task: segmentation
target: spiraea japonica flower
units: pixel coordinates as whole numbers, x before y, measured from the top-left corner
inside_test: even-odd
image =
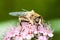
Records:
[[[13,27],[9,29],[12,29],[5,34],[7,35],[5,35],[3,40],[32,40],[30,39],[34,38],[35,34],[37,38],[35,39],[37,40],[48,40],[49,37],[53,37],[53,33],[52,30],[51,30],[49,25],[43,26],[42,24],[38,26],[36,25],[31,25],[31,24],[27,22],[23,22],[21,23],[22,25],[23,26],[19,25],[16,26],[18,27]]]

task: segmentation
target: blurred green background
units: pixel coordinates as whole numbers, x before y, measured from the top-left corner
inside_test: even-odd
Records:
[[[5,29],[6,31],[7,26],[11,24],[15,25],[17,23],[18,19],[19,18],[11,16],[7,13],[12,12],[21,11],[21,9],[32,10],[32,9],[36,11],[38,13],[43,16],[44,20],[49,21],[51,25],[51,26],[54,30],[54,38],[53,36],[52,40],[60,40],[60,0],[0,0],[0,38],[3,38],[2,37],[2,33]],[[0,39],[0,40],[1,40],[2,39]]]

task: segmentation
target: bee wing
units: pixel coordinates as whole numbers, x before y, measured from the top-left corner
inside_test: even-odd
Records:
[[[10,12],[9,15],[14,16],[25,16],[27,14],[24,12]]]

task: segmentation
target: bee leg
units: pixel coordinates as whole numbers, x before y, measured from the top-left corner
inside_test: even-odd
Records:
[[[20,24],[22,27],[21,21]]]
[[[33,21],[31,20],[30,21],[30,22],[33,26]]]
[[[22,27],[21,21],[22,23],[21,18],[19,18],[19,22]]]
[[[38,24],[41,25],[42,23],[42,19],[40,19]]]
[[[33,21],[28,17],[27,18],[32,25],[33,25]]]

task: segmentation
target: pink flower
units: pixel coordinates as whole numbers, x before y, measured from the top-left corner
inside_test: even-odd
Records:
[[[13,37],[14,40],[23,40],[23,39],[26,39],[26,40],[31,40],[31,38],[34,38],[35,35],[37,34],[37,36],[36,37],[39,38],[37,40],[48,40],[48,37],[53,37],[53,33],[52,30],[49,28],[49,25],[47,26],[47,25],[46,26],[43,26],[43,24],[40,25],[40,26],[37,26],[37,25],[32,25],[27,22],[23,22],[21,23],[22,25],[19,25],[18,23],[17,27],[14,27],[10,29],[6,34],[3,40],[11,40],[11,37]],[[42,35],[41,35],[42,32]],[[47,36],[49,36],[47,37]]]
[[[49,39],[45,36],[40,36],[39,35],[38,40],[47,40]]]
[[[48,34],[49,37],[53,37],[53,33],[49,26],[43,27],[43,25],[42,25],[38,27],[38,33],[44,33],[42,34],[47,36]]]

